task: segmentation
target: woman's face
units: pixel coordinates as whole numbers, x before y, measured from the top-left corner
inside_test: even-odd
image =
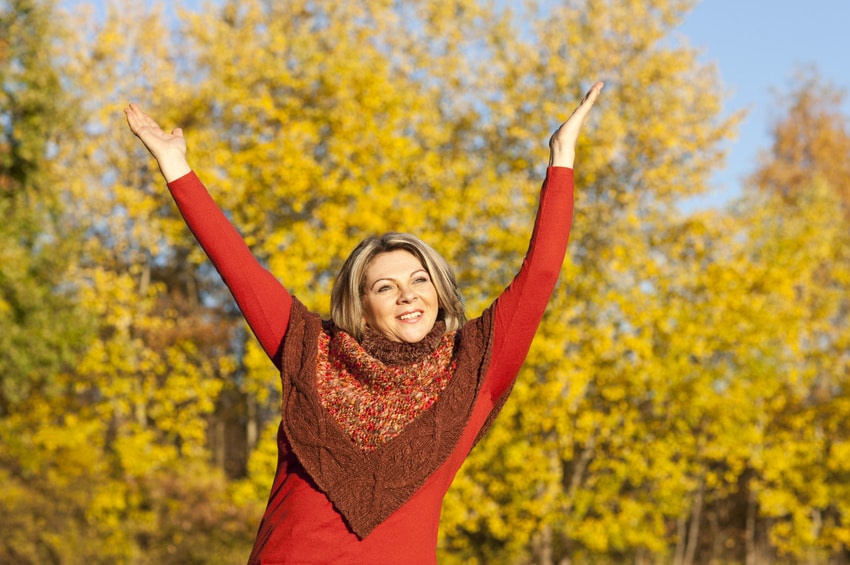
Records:
[[[362,300],[364,322],[371,328],[382,333],[388,339],[398,342],[416,343],[422,340],[432,329],[437,319],[439,304],[436,289],[429,275],[417,257],[405,250],[395,250],[376,255],[368,265]]]

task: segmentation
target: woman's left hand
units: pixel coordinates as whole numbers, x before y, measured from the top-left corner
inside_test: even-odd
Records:
[[[599,95],[604,85],[602,82],[596,82],[588,92],[583,100],[567,120],[554,133],[549,141],[550,151],[549,165],[572,168],[574,164],[576,143],[580,132],[587,120],[591,109]]]

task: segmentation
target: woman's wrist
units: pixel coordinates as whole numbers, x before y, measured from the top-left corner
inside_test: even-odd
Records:
[[[160,157],[157,160],[161,173],[167,182],[171,182],[191,172],[191,168],[188,163],[184,155],[174,154]]]
[[[575,156],[575,151],[563,150],[564,149],[551,148],[550,153],[549,166],[573,168]]]

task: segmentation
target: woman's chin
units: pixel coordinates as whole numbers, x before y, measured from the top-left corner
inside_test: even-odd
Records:
[[[417,343],[421,341],[431,332],[434,324],[431,324],[430,328],[425,325],[399,329],[396,334],[392,339],[406,343]]]

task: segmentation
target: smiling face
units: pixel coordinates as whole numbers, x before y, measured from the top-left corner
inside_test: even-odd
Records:
[[[430,276],[417,257],[405,250],[400,249],[375,255],[366,270],[362,297],[363,319],[366,324],[373,329],[380,332],[390,341],[413,343],[421,341],[432,329],[437,319],[439,304],[437,292]]]

